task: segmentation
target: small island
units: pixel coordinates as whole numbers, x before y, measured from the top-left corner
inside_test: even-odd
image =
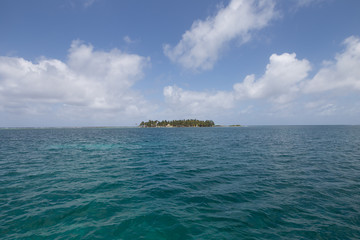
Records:
[[[173,120],[169,121],[165,120],[161,121],[155,120],[150,120],[146,122],[142,121],[139,126],[139,127],[143,128],[147,128],[176,127],[214,127],[215,125],[213,121],[211,120],[205,120],[205,121],[194,119],[188,119],[186,120]]]

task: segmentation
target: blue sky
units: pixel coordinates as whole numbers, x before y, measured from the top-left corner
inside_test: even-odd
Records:
[[[186,118],[211,119],[218,124],[360,124],[360,0],[255,0],[141,1],[90,0],[36,1],[2,0],[0,4],[0,127],[45,126],[133,126],[143,120],[154,119],[182,119]]]

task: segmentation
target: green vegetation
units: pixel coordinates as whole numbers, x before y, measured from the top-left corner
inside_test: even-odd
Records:
[[[164,120],[160,122],[161,121],[155,120],[150,120],[146,122],[144,122],[144,121],[140,123],[139,127],[185,127],[212,127],[215,125],[213,121],[211,120],[207,120],[203,121],[195,119],[188,119],[186,120],[174,120],[170,121]]]

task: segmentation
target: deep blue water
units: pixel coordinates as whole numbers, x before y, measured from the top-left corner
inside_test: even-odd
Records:
[[[0,129],[0,239],[360,239],[360,126],[268,126],[263,127],[229,128],[180,128],[158,129],[120,128],[106,129]]]

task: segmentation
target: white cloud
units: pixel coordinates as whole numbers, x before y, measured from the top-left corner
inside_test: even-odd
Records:
[[[199,20],[194,22],[190,30],[186,31],[183,35],[179,43],[174,47],[167,45],[164,46],[164,53],[174,62],[176,62],[188,69],[197,70],[204,70],[211,69],[219,57],[220,53],[229,42],[234,39],[239,39],[243,42],[248,41],[253,30],[261,29],[267,25],[271,19],[275,18],[274,5],[273,0],[232,0],[228,6],[219,10],[215,17],[210,17],[203,21]]]
[[[165,97],[166,102],[168,103],[170,108],[178,112],[186,114],[193,116],[198,115],[205,115],[212,112],[212,113],[231,108],[234,106],[234,98],[232,94],[224,91],[220,91],[213,93],[209,92],[205,92],[187,91],[175,86],[168,86],[164,88],[163,93]]]
[[[344,40],[345,47],[344,51],[338,54],[333,62],[326,61],[324,66],[316,72],[313,77],[309,76],[311,68],[310,62],[305,59],[298,59],[295,53],[272,54],[263,75],[257,78],[253,75],[249,75],[241,82],[235,83],[232,90],[226,91],[189,91],[173,86],[164,87],[164,98],[174,112],[186,113],[193,116],[199,115],[206,116],[223,116],[226,110],[231,110],[234,114],[249,115],[247,110],[251,110],[251,115],[262,116],[271,116],[277,118],[287,118],[299,123],[307,118],[308,123],[336,123],[357,122],[356,117],[359,113],[358,108],[354,107],[359,101],[358,91],[360,90],[360,38],[352,36]],[[334,121],[326,120],[329,115]],[[246,110],[247,106],[253,107]],[[306,116],[303,120],[300,116]],[[349,119],[344,122],[345,117]],[[272,105],[267,105],[268,101]]]
[[[134,54],[128,54],[115,49],[108,52],[100,51],[94,51],[93,46],[84,44],[79,41],[73,41],[69,53],[67,63],[56,59],[42,59],[35,63],[18,57],[0,57],[0,111],[15,111],[28,113],[55,112],[54,114],[70,114],[96,117],[105,114],[121,114],[132,116],[146,113],[148,107],[145,100],[131,88],[136,81],[143,77],[143,70],[150,60]]]
[[[352,36],[343,41],[345,46],[346,46],[345,51],[337,55],[334,62],[326,62],[326,66],[319,70],[317,74],[308,82],[304,88],[304,92],[309,93],[321,92],[333,90],[360,90],[360,38]]]
[[[243,82],[234,84],[235,95],[239,99],[256,99],[265,98],[277,103],[285,103],[294,98],[299,91],[301,83],[307,76],[311,68],[310,64],[306,59],[298,60],[295,53],[291,54],[285,53],[281,55],[275,54],[271,55],[269,64],[267,65],[265,74],[256,81],[254,75],[248,75]]]
[[[270,58],[270,61],[263,76],[256,80],[254,75],[248,75],[243,82],[234,84],[233,91],[227,91],[206,92],[192,91],[187,91],[175,86],[168,86],[164,88],[164,92],[165,99],[171,109],[193,115],[199,114],[201,115],[213,113],[228,109],[234,108],[238,102],[256,99],[263,99],[268,100],[278,105],[276,109],[284,109],[287,105],[296,95],[300,90],[301,83],[306,78],[311,67],[309,62],[305,59],[301,60],[296,59],[296,55],[285,53],[281,55],[272,54]]]

